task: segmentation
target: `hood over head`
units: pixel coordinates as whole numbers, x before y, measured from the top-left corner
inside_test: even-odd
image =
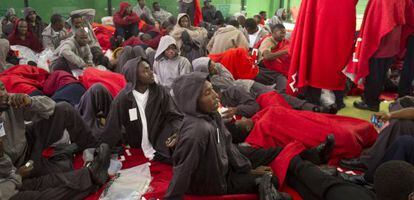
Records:
[[[116,72],[121,73],[123,68],[123,67],[127,62],[128,61],[137,57],[141,57],[142,58],[147,59],[147,56],[142,48],[143,47],[137,46],[133,47],[129,46],[127,46],[122,49],[122,53],[119,55],[118,62],[118,66]],[[122,48],[121,46],[120,48]]]
[[[126,62],[122,69],[122,73],[124,76],[127,82],[127,84],[125,87],[126,93],[128,93],[132,92],[135,88],[137,80],[137,74],[138,66],[140,62],[144,61],[146,60],[140,57],[137,57]]]
[[[24,19],[28,20],[27,19],[28,15],[29,17],[30,12],[35,12],[37,14],[36,10],[30,7],[26,7],[24,10]],[[36,18],[39,20],[40,19],[40,15],[39,17],[38,14]]]
[[[155,57],[156,60],[160,59],[160,58],[165,51],[166,50],[167,50],[169,46],[173,44],[177,46],[178,49],[178,47],[176,41],[172,36],[168,35],[161,37],[161,39],[158,48],[156,52]]]
[[[282,16],[283,12],[287,9],[283,8],[281,8],[276,11],[276,16],[280,18],[282,18]]]
[[[177,26],[182,28],[179,23],[181,18],[185,16],[189,17],[187,18],[190,19],[191,19],[189,15],[185,13],[179,13],[177,19],[176,27]],[[192,20],[189,20],[190,25],[191,26],[192,26],[191,21]]]
[[[200,57],[200,58],[193,60],[192,64],[193,66],[194,71],[200,72],[209,73],[209,66],[211,59],[208,57]]]
[[[189,74],[183,75],[178,78],[173,82],[172,87],[173,92],[175,101],[179,109],[185,114],[195,116],[206,115],[197,110],[197,104],[198,98],[202,91],[205,82],[208,78],[209,74],[201,72],[194,72]]]
[[[124,15],[126,11],[126,9],[130,6],[132,6],[127,2],[120,2],[119,6],[120,10],[119,11],[121,15]]]
[[[6,11],[5,16],[8,20],[12,15],[16,15],[15,9],[14,8],[10,8]]]

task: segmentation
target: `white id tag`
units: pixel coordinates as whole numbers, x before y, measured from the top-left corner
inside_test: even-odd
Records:
[[[1,137],[5,136],[6,132],[5,134],[4,122],[0,123],[0,137]]]
[[[137,108],[131,108],[133,109],[129,109],[129,113],[130,121],[134,121],[138,119],[137,110]]]

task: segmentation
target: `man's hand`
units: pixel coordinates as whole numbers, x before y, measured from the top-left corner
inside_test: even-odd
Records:
[[[391,115],[390,113],[378,112],[380,113],[375,113],[374,116],[379,120],[385,122],[390,120],[391,119]]]
[[[248,133],[253,129],[254,125],[254,124],[253,120],[249,119],[244,119],[240,120],[237,120],[235,124],[235,125]]]
[[[19,94],[10,94],[9,101],[9,105],[15,108],[23,108],[31,105],[32,104],[32,100],[31,99],[28,95],[24,94],[17,93]]]
[[[27,167],[26,165],[21,166],[17,171],[17,175],[18,174],[23,178],[27,177],[32,171],[34,167],[33,168],[33,164],[31,164],[31,165]]]
[[[230,119],[237,114],[237,108],[235,107],[229,107],[227,111],[226,109],[226,111],[222,113],[222,117],[225,119]]]
[[[178,134],[176,133],[174,134],[168,138],[166,142],[165,143],[166,147],[171,148],[175,148],[176,145],[178,141]]]
[[[273,172],[271,168],[267,166],[260,166],[255,169],[251,170],[251,174],[258,175],[273,174]]]

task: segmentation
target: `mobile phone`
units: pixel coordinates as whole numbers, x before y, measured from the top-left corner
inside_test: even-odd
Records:
[[[380,128],[385,124],[380,120],[378,120],[378,119],[374,114],[371,118],[371,122],[373,123],[375,127]]]

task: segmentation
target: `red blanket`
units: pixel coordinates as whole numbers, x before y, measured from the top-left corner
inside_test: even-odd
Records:
[[[110,39],[114,33],[115,31],[116,30],[112,27],[105,26],[98,24],[94,23],[93,26],[94,28],[94,32],[101,47],[103,51],[107,51],[111,46]]]
[[[79,77],[80,82],[83,84],[86,89],[89,89],[92,85],[96,83],[100,83],[104,85],[112,95],[114,97],[125,87],[126,83],[126,81],[123,75],[116,73],[108,71],[104,71],[94,68],[87,68],[84,72],[82,76]]]
[[[42,90],[44,83],[49,76],[48,72],[40,68],[32,66],[26,65],[16,65],[4,71],[0,74],[0,80],[4,83],[6,90],[10,93],[22,93],[29,94],[36,90]]]
[[[235,79],[254,79],[257,75],[259,71],[258,67],[255,64],[254,59],[250,57],[247,50],[243,48],[233,48],[235,49],[231,49],[219,54],[210,54],[209,57],[215,62],[221,63],[224,66],[231,72]]]
[[[294,93],[300,88],[307,86],[333,90],[343,90],[345,87],[346,76],[341,72],[348,62],[352,49],[356,24],[356,7],[357,0],[346,0],[342,1],[334,0],[302,0],[299,14],[292,37],[290,52],[292,57],[290,70],[289,71],[287,92]]]
[[[354,51],[353,56],[347,68],[346,72],[355,75],[354,82],[358,83],[360,79],[366,77],[369,73],[369,60],[378,49],[382,38],[392,31],[395,27],[400,25],[403,26],[402,41],[401,46],[405,48],[406,41],[409,35],[414,32],[414,6],[412,0],[369,0],[364,16],[363,23],[358,38]]]
[[[291,158],[299,153],[306,148],[314,147],[323,142],[328,134],[334,134],[336,143],[331,159],[331,164],[335,164],[340,158],[351,158],[359,156],[363,149],[372,145],[375,141],[378,135],[374,127],[368,122],[358,119],[334,115],[325,114],[321,114],[305,111],[299,111],[291,109],[283,99],[275,91],[261,95],[257,100],[263,109],[253,117],[255,125],[248,137],[245,141],[255,146],[266,148],[277,146],[286,147],[274,162],[278,163],[271,165],[282,183],[283,181]]]

